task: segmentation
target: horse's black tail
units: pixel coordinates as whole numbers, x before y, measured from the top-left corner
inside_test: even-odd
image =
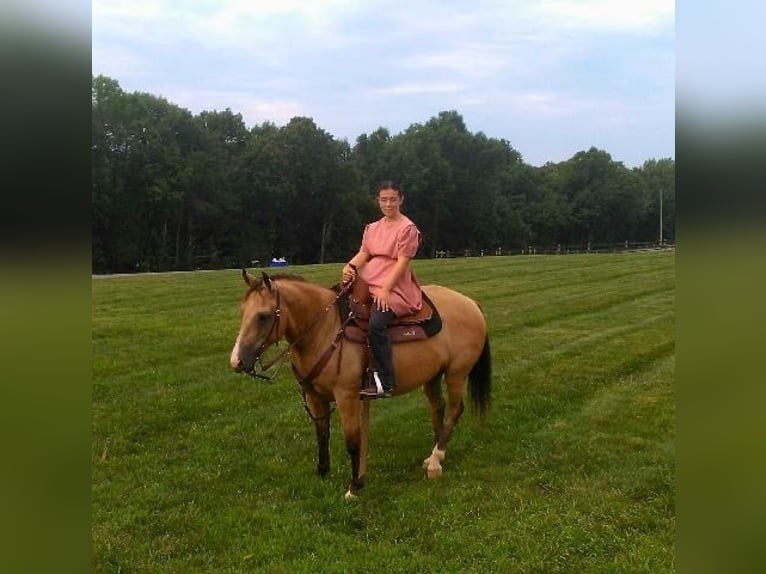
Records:
[[[469,393],[472,406],[477,411],[481,418],[484,418],[491,401],[491,360],[489,340],[487,335],[480,357],[473,367],[469,374]]]

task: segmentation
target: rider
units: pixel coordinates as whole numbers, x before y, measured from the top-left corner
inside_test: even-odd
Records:
[[[365,227],[360,250],[342,269],[343,283],[355,278],[356,268],[367,283],[374,302],[370,312],[368,340],[376,368],[360,393],[363,398],[390,397],[396,386],[393,366],[391,342],[386,330],[389,324],[397,317],[409,315],[418,312],[422,305],[422,292],[409,261],[415,256],[421,240],[421,234],[414,223],[400,211],[403,201],[403,195],[399,186],[391,180],[385,180],[378,185],[378,203],[383,217]]]

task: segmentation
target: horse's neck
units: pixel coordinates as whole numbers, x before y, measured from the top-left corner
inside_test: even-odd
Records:
[[[327,307],[333,302],[334,296],[331,290],[310,283],[296,282],[283,282],[278,285],[284,302],[284,309],[286,325],[285,336],[289,343],[296,343],[295,348],[299,353],[309,351],[317,344],[323,343],[324,335],[328,331],[322,327],[334,320],[336,313]]]

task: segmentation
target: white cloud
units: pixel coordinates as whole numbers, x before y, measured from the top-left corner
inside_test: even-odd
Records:
[[[174,86],[166,86],[158,89],[155,95],[160,95],[169,101],[196,114],[205,111],[222,111],[227,108],[231,109],[233,113],[240,113],[248,128],[268,121],[279,125],[285,125],[292,117],[308,115],[301,103],[289,99],[277,98],[267,98],[256,96],[249,92],[220,90],[196,90],[180,89]]]
[[[499,72],[509,64],[508,58],[497,46],[489,44],[475,44],[460,44],[453,46],[446,46],[443,50],[422,52],[402,60],[400,67],[404,69],[433,70],[442,73],[446,72],[456,74],[462,77],[487,77]]]
[[[545,18],[552,19],[554,24],[569,28],[585,28],[610,31],[626,30],[631,31],[653,31],[674,21],[675,7],[674,0],[544,0],[534,8]]]
[[[296,38],[302,39],[298,47],[318,43],[329,45],[337,37],[334,25],[337,18],[351,4],[351,0],[324,0],[320,2],[308,0],[220,0],[181,2],[169,0],[100,0],[93,3],[93,28],[100,33],[114,33],[153,44],[170,44],[191,43],[219,50],[238,49],[240,54],[264,56],[278,48],[285,49],[296,43]],[[279,60],[272,59],[274,63],[283,63]]]
[[[590,117],[604,125],[608,124],[612,126],[623,125],[631,122],[631,116],[625,102],[614,98],[599,96],[590,97],[574,93],[547,91],[528,91],[509,94],[504,99],[508,107],[513,110],[514,115],[522,116],[529,119],[552,120],[558,119]]]
[[[118,20],[150,20],[160,18],[166,10],[167,6],[160,0],[139,0],[135,1],[127,0],[98,0],[92,3],[92,17],[94,24],[103,25]]]
[[[93,73],[107,75],[119,81],[121,78],[132,77],[146,70],[147,64],[141,57],[122,48],[114,46],[102,45],[100,46],[93,46],[92,51]],[[101,67],[108,65],[108,70]]]
[[[412,83],[401,83],[381,88],[376,88],[367,92],[371,95],[378,96],[405,96],[423,94],[453,93],[460,92],[464,87],[455,83],[433,82],[434,83],[421,82],[423,83],[414,82]]]
[[[268,121],[281,125],[298,115],[314,117],[325,130],[352,139],[373,125],[403,130],[409,123],[421,121],[440,110],[468,108],[487,122],[481,127],[492,136],[522,138],[516,131],[521,124],[540,140],[539,125],[544,122],[551,137],[571,139],[573,128],[605,137],[610,128],[629,125],[632,146],[663,140],[647,130],[660,118],[667,122],[666,105],[672,109],[674,79],[672,38],[674,17],[673,0],[476,0],[470,3],[433,0],[189,0],[96,0],[93,4],[92,54],[94,71],[116,78],[125,89],[151,92],[192,111],[232,108],[250,126]]]

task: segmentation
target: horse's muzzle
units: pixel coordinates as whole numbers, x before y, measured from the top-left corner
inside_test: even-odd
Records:
[[[230,356],[230,366],[235,372],[242,373],[247,373],[249,374],[253,372],[255,367],[255,357],[249,358],[245,356],[243,357],[242,349],[240,346],[240,340],[238,337]]]
[[[240,357],[237,358],[231,360],[231,366],[235,372],[249,374],[253,374],[255,367],[255,360],[244,360]]]

